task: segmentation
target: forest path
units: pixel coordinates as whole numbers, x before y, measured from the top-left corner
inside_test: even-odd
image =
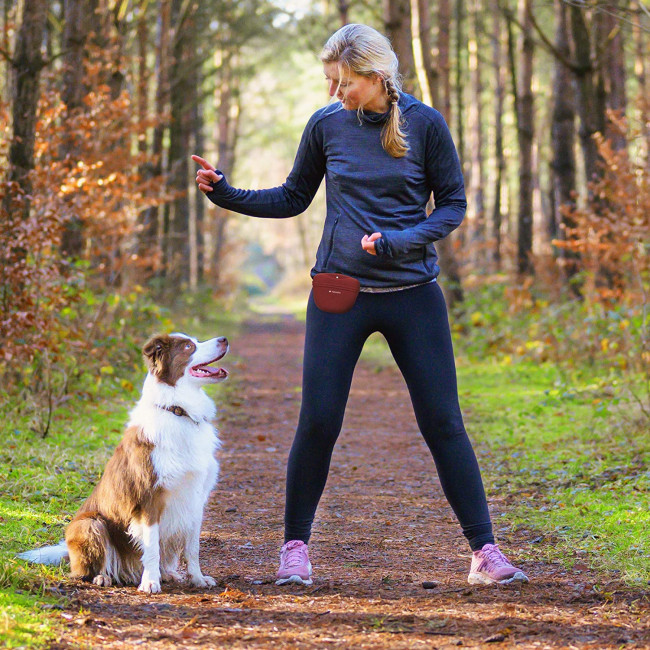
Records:
[[[362,360],[356,370],[343,429],[334,453],[329,480],[317,514],[310,550],[315,572],[313,587],[277,586],[273,582],[282,536],[285,466],[299,411],[304,326],[287,317],[248,323],[230,347],[241,361],[226,364],[237,387],[231,403],[220,412],[218,423],[224,445],[220,454],[221,478],[207,508],[203,529],[201,562],[204,572],[218,580],[215,589],[203,590],[164,585],[162,595],[142,595],[134,587],[101,589],[74,581],[63,587],[71,598],[66,632],[51,648],[193,647],[220,648],[441,648],[457,647],[582,648],[650,647],[650,627],[647,596],[585,566],[570,572],[555,564],[518,560],[518,549],[553,542],[532,530],[511,531],[500,515],[504,504],[488,495],[498,541],[515,564],[522,564],[532,582],[521,586],[471,586],[466,582],[470,561],[470,551],[440,487],[429,452],[419,434],[403,379],[395,366],[378,371]],[[423,581],[436,582],[434,589],[423,589]]]

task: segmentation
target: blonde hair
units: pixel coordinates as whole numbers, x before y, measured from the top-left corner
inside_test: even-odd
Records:
[[[345,66],[347,70],[366,77],[377,75],[381,78],[390,103],[390,115],[382,130],[382,144],[387,153],[396,158],[404,157],[408,150],[406,135],[402,129],[403,121],[398,104],[401,81],[398,69],[398,61],[389,40],[383,35],[369,26],[358,24],[348,24],[338,30],[330,37],[321,51],[320,58],[323,63],[338,63]],[[363,111],[361,106],[358,111]]]

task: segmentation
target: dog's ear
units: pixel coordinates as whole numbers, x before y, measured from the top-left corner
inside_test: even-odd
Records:
[[[169,349],[169,337],[165,335],[161,336],[154,336],[145,344],[142,350],[145,360],[150,371],[154,374],[160,371],[161,366],[161,362],[165,354]]]

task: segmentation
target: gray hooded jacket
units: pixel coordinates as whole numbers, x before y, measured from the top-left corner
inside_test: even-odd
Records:
[[[464,185],[459,159],[448,128],[440,112],[402,92],[399,99],[409,151],[405,157],[393,158],[381,146],[381,129],[389,114],[365,113],[359,121],[357,112],[343,109],[340,103],[331,104],[315,112],[305,128],[292,170],[285,183],[278,187],[261,190],[242,190],[231,187],[224,176],[206,196],[220,207],[256,217],[283,218],[299,215],[309,206],[325,175],[327,208],[323,233],[311,275],[323,272],[343,273],[357,278],[363,287],[387,288],[427,282],[437,277],[439,270],[434,242],[446,236],[461,223],[466,209]],[[381,232],[383,237],[375,242],[376,256],[367,253],[361,246],[362,236]],[[426,206],[432,191],[436,208],[427,216]]]

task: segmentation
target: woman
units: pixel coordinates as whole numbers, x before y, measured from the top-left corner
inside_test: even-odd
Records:
[[[359,280],[362,288],[352,310],[339,315],[319,310],[310,294],[307,311],[301,412],[288,463],[285,518],[285,542],[281,550],[277,584],[292,582],[311,584],[312,569],[307,548],[314,515],[327,479],[332,450],[340,432],[354,368],[366,338],[376,330],[383,334],[406,381],[420,429],[433,456],[444,493],[456,515],[473,552],[469,583],[529,581],[522,570],[510,564],[495,543],[480,471],[464,425],[458,401],[455,365],[445,303],[436,279],[439,270],[434,242],[446,236],[461,223],[466,207],[463,179],[458,157],[448,129],[440,113],[399,90],[398,62],[387,38],[368,26],[349,24],[337,31],[327,42],[321,54],[330,95],[340,100],[316,111],[305,128],[292,171],[283,186],[256,191],[231,188],[222,174],[197,155],[192,157],[202,168],[197,173],[197,184],[210,200],[226,209],[257,217],[283,218],[300,214],[308,207],[325,175],[327,192],[327,216],[311,277],[324,271],[350,275]],[[433,191],[436,208],[427,216],[425,207]]]

